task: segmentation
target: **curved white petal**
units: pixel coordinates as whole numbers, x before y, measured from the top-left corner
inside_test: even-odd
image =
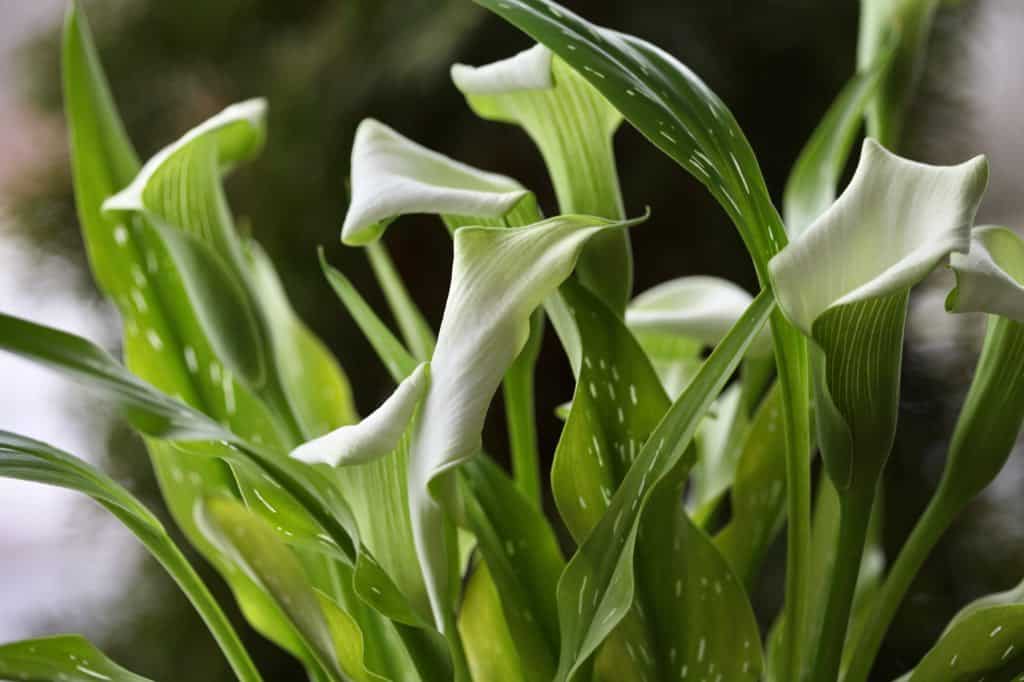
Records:
[[[551,68],[552,54],[550,50],[542,45],[538,44],[509,58],[479,67],[457,64],[451,67],[451,77],[457,88],[465,94],[495,94],[526,90],[547,89],[553,87],[553,81]]]
[[[176,153],[200,138],[209,135],[217,136],[219,165],[223,168],[250,157],[261,147],[265,134],[266,101],[260,97],[230,105],[219,113],[193,128],[175,142],[165,147],[150,158],[130,184],[121,191],[107,199],[103,205],[103,210],[145,210],[144,192],[151,179],[166,162]],[[237,125],[243,127],[242,135],[235,135]]]
[[[1024,322],[1024,247],[1024,240],[1011,230],[1002,227],[984,226],[972,230],[970,251],[966,254],[954,254],[951,259],[951,265],[956,277],[956,286],[947,298],[946,307],[953,312],[982,312],[1001,315],[1019,322]]]
[[[849,186],[831,207],[800,236],[768,264],[776,297],[785,315],[809,336],[814,322],[828,308],[897,292],[918,282],[952,252],[967,252],[970,229],[988,178],[987,160],[980,156],[957,166],[933,166],[910,161],[888,152],[870,138],[864,144],[857,170]]]
[[[626,324],[635,331],[673,334],[692,339],[708,346],[715,346],[732,327],[753,300],[752,296],[741,287],[725,279],[707,276],[689,276],[664,282],[638,295],[630,304],[626,311]],[[763,330],[751,346],[752,352],[762,354],[771,352],[770,332]]]
[[[366,119],[358,127],[353,147],[351,161],[352,199],[342,228],[342,240],[348,245],[362,245],[377,240],[384,228],[384,222],[405,214],[422,213],[494,218],[504,216],[529,193],[518,182],[506,176],[485,172],[449,158],[412,141],[374,119]]]
[[[410,450],[409,491],[415,540],[438,627],[445,629],[444,615],[449,607],[447,563],[442,511],[435,498],[452,499],[451,480],[441,475],[479,451],[486,412],[503,376],[528,339],[530,314],[571,274],[585,242],[599,232],[632,224],[581,216],[561,216],[520,228],[463,227],[454,234],[454,271],[431,365],[431,385],[415,428]]]
[[[429,363],[421,363],[410,376],[403,380],[389,398],[372,413],[357,424],[343,426],[329,433],[301,445],[291,452],[290,457],[308,463],[326,463],[333,466],[362,464],[387,455],[396,450],[430,384]]]

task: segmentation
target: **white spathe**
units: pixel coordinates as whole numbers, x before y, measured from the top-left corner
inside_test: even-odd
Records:
[[[451,78],[458,89],[466,95],[485,94],[497,94],[527,90],[549,89],[554,86],[551,69],[552,52],[543,45],[538,44],[511,57],[479,67],[455,63],[451,68]]]
[[[954,254],[951,259],[951,265],[956,277],[956,286],[947,298],[946,307],[953,312],[982,312],[1000,315],[1019,322],[1024,322],[1024,243],[1014,231],[1003,227],[983,226],[972,230],[970,251],[966,254]]]
[[[571,275],[582,248],[591,237],[604,230],[629,227],[639,221],[614,222],[587,216],[560,216],[519,228],[462,227],[454,233],[454,260],[449,293],[429,371],[429,383],[418,417],[414,420],[409,455],[408,488],[415,543],[437,628],[444,632],[451,604],[443,510],[437,498],[450,500],[453,490],[443,474],[480,451],[485,415],[506,371],[528,340],[530,314]],[[397,441],[396,435],[408,424],[409,410],[388,407],[391,399],[359,425],[344,427],[314,442],[315,461],[362,462],[385,454],[382,444]],[[414,391],[395,401],[403,407]],[[302,459],[304,445],[291,454]]]
[[[497,218],[511,211],[529,193],[518,182],[509,177],[480,170],[452,159],[412,141],[376,120],[366,119],[360,123],[356,133],[351,159],[352,197],[342,229],[342,242],[351,245],[365,245],[379,238],[388,221],[405,214],[434,214]]]
[[[343,426],[329,433],[301,445],[291,452],[291,457],[307,463],[325,463],[333,466],[362,464],[386,455],[397,449],[402,438],[430,384],[429,363],[423,362],[415,369],[377,409],[358,423]]]
[[[956,166],[934,166],[911,161],[890,153],[872,139],[866,139],[853,180],[835,203],[799,237],[771,260],[769,267],[775,297],[786,316],[807,335],[811,335],[814,321],[832,307],[882,296],[913,286],[953,252],[968,252],[970,230],[988,179],[988,165],[983,155]]]
[[[663,282],[640,294],[628,305],[625,318],[627,325],[635,331],[671,334],[692,339],[706,346],[716,346],[754,300],[752,296],[741,287],[725,279],[708,276],[689,276]],[[751,353],[766,354],[772,352],[770,333],[767,329],[763,329],[751,345]]]

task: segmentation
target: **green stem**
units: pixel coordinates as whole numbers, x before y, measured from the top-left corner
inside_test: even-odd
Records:
[[[940,484],[940,489],[932,498],[897,557],[876,599],[872,616],[865,623],[858,639],[855,643],[849,667],[843,678],[844,682],[862,682],[866,681],[885,635],[914,578],[927,557],[960,509],[961,505],[952,503],[944,493],[947,488]]]
[[[804,663],[803,634],[806,630],[810,589],[811,501],[809,375],[806,341],[777,311],[771,319],[779,381],[783,404],[786,447],[787,525],[787,541],[786,598],[784,616],[784,671],[789,671],[783,679],[793,679],[792,672],[802,670]]]
[[[151,529],[136,522],[130,515],[119,513],[117,507],[109,508],[127,525],[133,529],[152,554],[167,571],[195,608],[213,636],[240,682],[261,682],[262,678],[229,620],[206,586],[185,557],[166,534],[155,532]]]
[[[810,678],[810,682],[831,682],[837,679],[855,591],[874,498],[875,485],[857,488],[840,493],[840,524],[818,650]]]
[[[544,317],[542,311],[536,311],[531,318],[529,339],[521,352],[505,375],[503,383],[503,394],[514,478],[516,484],[530,502],[540,509],[543,501],[537,440],[534,393],[534,370],[541,340],[543,336]]]
[[[535,409],[533,393],[534,383],[532,371],[514,371],[507,372],[503,385],[503,393],[510,444],[513,474],[516,485],[531,502],[539,508],[541,504],[541,482],[535,423]]]
[[[411,298],[383,242],[377,242],[366,247],[369,261],[407,346],[413,355],[421,362],[428,360],[432,357],[435,342],[434,333]]]

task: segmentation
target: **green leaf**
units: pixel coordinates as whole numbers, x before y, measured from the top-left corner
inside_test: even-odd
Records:
[[[557,666],[558,644],[558,619],[555,603],[557,578],[565,565],[554,533],[541,512],[527,500],[500,468],[486,457],[479,457],[460,465],[459,472],[465,519],[463,523],[476,537],[483,564],[477,571],[485,570],[487,576],[478,580],[490,582],[477,587],[479,591],[494,590],[511,645],[510,649],[525,680],[551,679]],[[473,617],[483,617],[486,613],[485,605],[492,600],[485,594],[479,595],[481,613]],[[472,667],[473,658],[467,641],[467,653]],[[460,620],[467,619],[464,603]]]
[[[748,681],[759,680],[763,664],[759,629],[745,589],[710,539],[690,521],[679,502],[686,477],[668,474],[652,491],[645,508],[636,545],[638,591],[646,596],[644,613],[658,634],[654,656],[659,661],[660,679],[686,678]]]
[[[895,49],[891,66],[886,69],[878,94],[870,103],[867,116],[869,134],[888,147],[898,149],[903,141],[903,131],[909,107],[917,91],[917,86],[924,66],[929,36],[934,16],[942,0],[861,0],[860,24],[858,34],[858,65],[862,69],[875,62],[884,52]]]
[[[216,356],[224,361],[226,369],[240,377],[250,386],[260,386],[265,379],[264,359],[262,355],[263,343],[255,316],[242,286],[219,255],[205,242],[195,235],[154,218],[151,239],[162,241],[181,278],[185,293],[193,306],[198,320],[210,341]]]
[[[321,248],[320,255],[321,266],[329,283],[381,360],[396,383],[399,383],[412,373],[418,365],[417,361],[391,332],[362,297],[345,275],[328,264]]]
[[[1017,679],[1024,669],[1024,604],[1019,586],[1009,592],[984,598],[965,607],[951,622],[943,634],[909,675],[909,682],[956,682],[981,679],[1012,682]]]
[[[21,680],[28,682],[94,682],[98,679],[113,682],[151,682],[146,678],[135,674],[116,664],[80,635],[56,635],[35,639],[26,640],[0,645],[0,677]]]
[[[271,351],[291,413],[296,417],[300,430],[305,438],[315,437],[358,419],[348,380],[337,361],[326,347],[299,318],[292,307],[270,259],[255,242],[251,242],[249,252],[252,279],[263,314],[268,321]]]
[[[749,586],[752,582],[767,550],[781,527],[785,514],[785,445],[780,392],[777,386],[768,394],[759,407],[743,440],[730,495],[731,517],[729,523],[715,536],[715,543],[719,550],[728,560],[734,572]]]
[[[838,183],[865,111],[873,101],[892,61],[895,45],[893,40],[888,49],[882,49],[866,67],[852,77],[837,96],[803,148],[788,177],[783,198],[784,213],[786,228],[791,238],[796,238],[833,203]]]
[[[211,594],[166,532],[159,520],[123,487],[84,461],[41,442],[0,430],[0,476],[58,486],[86,494],[103,506],[131,530],[168,572],[194,606],[218,642],[240,680],[258,682],[261,678],[229,621]],[[67,651],[71,676],[82,672],[82,668],[89,668],[95,656]],[[37,675],[49,670],[55,673],[62,670],[56,662],[46,663],[47,647],[39,647],[43,651],[35,669]],[[14,667],[5,670],[5,665],[14,665],[0,652],[0,676]],[[79,644],[89,646],[83,640],[79,642],[56,642],[54,646],[74,648]],[[6,652],[12,656],[26,653],[17,647]],[[32,657],[21,664],[32,667]],[[52,679],[61,680],[68,679],[56,674]],[[24,674],[32,674],[31,669],[24,669]],[[47,678],[17,678],[22,679],[51,679]],[[102,665],[96,672],[104,672]]]
[[[472,680],[500,680],[510,682],[524,682],[529,679],[522,672],[517,651],[511,637],[500,598],[485,563],[481,561],[476,566],[464,589],[463,602],[459,614],[458,625],[465,647]]]
[[[213,542],[259,585],[263,586],[294,625],[315,658],[334,680],[351,679],[362,681],[382,678],[364,667],[362,634],[355,622],[311,587],[299,558],[285,545],[273,527],[238,502],[225,498],[212,498],[200,503],[197,513],[201,528]]]
[[[754,154],[729,109],[694,73],[667,53],[640,39],[595,25],[549,0],[476,0],[545,45],[603,95],[614,108],[652,142],[705,185],[735,222],[762,277],[768,259],[786,243],[785,232],[768,194]]]
[[[655,506],[649,504],[640,523],[640,537],[635,564],[639,576],[635,605],[605,642],[594,664],[597,679],[666,679],[688,672],[730,671],[719,656],[698,641],[698,634],[685,622],[714,622],[710,609],[729,622],[740,612],[743,621],[751,614],[749,605],[737,613],[730,599],[746,600],[742,586],[729,584],[733,579],[717,551],[686,517],[681,504],[681,487],[689,464],[679,466],[658,489],[668,493],[652,493]],[[575,538],[584,540],[605,514],[614,493],[670,404],[641,348],[614,314],[579,286],[568,283],[561,289],[584,338],[584,360],[571,410],[557,450],[551,481],[560,512]],[[760,668],[759,647],[751,649],[746,674]],[[682,600],[684,583],[695,588]],[[698,595],[701,577],[707,590]],[[574,615],[579,616],[581,604],[576,602]],[[751,644],[758,640],[754,629]],[[716,598],[728,594],[724,603]]]
[[[368,245],[367,252],[371,266],[406,342],[416,358],[422,361],[428,360],[434,349],[436,341],[433,331],[409,295],[383,243],[379,241]]]
[[[159,438],[202,440],[219,440],[225,437],[226,431],[204,414],[158,391],[129,372],[104,351],[85,339],[65,332],[0,313],[0,349],[35,361],[89,383],[102,391],[119,406],[124,417],[140,431]]]
[[[543,46],[538,45],[510,58],[479,67],[456,64],[451,69],[452,79],[476,113],[483,118],[521,126],[536,144],[550,173],[561,213],[593,215],[618,221],[625,216],[616,168],[612,138],[622,119],[621,115],[583,78]],[[632,290],[633,268],[628,232],[600,235],[585,249],[578,266],[578,274],[582,282],[619,314],[624,309]]]
[[[558,602],[562,634],[562,645],[557,680],[567,680],[578,671],[634,605],[634,580],[634,551],[641,516],[654,487],[679,466],[683,471],[693,462],[685,457],[700,420],[737,366],[741,358],[773,310],[774,302],[769,293],[763,292],[718,346],[680,397],[669,410],[639,452],[594,529],[589,533],[563,573],[558,585]]]
[[[153,223],[165,240],[204,330],[219,357],[251,387],[260,388],[266,379],[268,359],[265,337],[258,325],[254,299],[246,289],[248,265],[220,183],[220,173],[259,151],[265,136],[264,120],[266,104],[261,100],[250,100],[229,107],[188,132],[177,141],[162,149],[147,162],[127,187],[102,203],[105,211],[123,212],[126,218],[137,212]],[[181,244],[192,240],[174,238],[175,229],[185,232],[215,253],[199,259],[195,256],[196,247],[185,249]]]

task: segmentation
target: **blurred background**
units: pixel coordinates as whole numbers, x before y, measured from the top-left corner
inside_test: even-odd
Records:
[[[447,76],[451,62],[485,63],[530,46],[525,36],[465,0],[83,0],[118,104],[143,159],[232,101],[263,94],[270,102],[269,141],[262,156],[233,175],[227,184],[232,203],[271,255],[299,312],[338,354],[352,382],[361,411],[368,412],[392,390],[387,374],[326,285],[314,257],[319,244],[380,312],[386,310],[361,251],[340,246],[349,149],[360,118],[375,116],[418,141],[471,164],[512,175],[537,192],[548,214],[555,206],[542,163],[525,134],[472,116]],[[60,491],[0,479],[0,642],[54,632],[81,631],[125,666],[157,679],[230,680],[220,653],[179,592],[127,534],[88,501]],[[74,212],[60,95],[59,28],[65,0],[0,0],[0,310],[80,333],[117,352],[120,322],[92,286]],[[855,67],[857,0],[581,1],[564,3],[596,21],[646,38],[673,52],[705,79],[732,109],[756,151],[772,194],[779,197],[790,166],[816,122]],[[943,9],[932,40],[931,61],[912,114],[906,153],[923,161],[951,163],[982,152],[990,156],[993,180],[980,220],[1024,228],[1024,140],[1018,123],[1024,100],[1024,9],[1019,0],[962,0]],[[889,470],[885,538],[889,554],[897,549],[938,478],[947,437],[975,363],[981,321],[944,314],[941,301],[948,287],[943,274],[916,293],[908,332],[901,431]],[[876,671],[877,680],[889,680],[913,664],[960,605],[981,594],[1008,588],[1024,577],[1024,457],[1016,452],[1001,477],[967,511],[934,554],[901,611]],[[654,217],[634,234],[638,290],[683,274],[714,274],[755,288],[753,273],[733,227],[700,185],[625,125],[616,139],[626,207],[634,215],[650,205]],[[0,427],[44,439],[99,463],[158,510],[161,504],[141,443],[73,386],[8,356],[0,356]],[[436,325],[447,292],[450,240],[434,221],[409,218],[388,233],[388,245],[416,300]],[[559,435],[553,408],[571,397],[572,379],[553,339],[547,340],[537,376],[541,449],[549,458]],[[246,635],[269,679],[299,679],[295,664],[250,633]],[[779,599],[781,546],[756,598],[765,620]],[[505,452],[501,412],[494,408],[485,441],[490,452]]]

